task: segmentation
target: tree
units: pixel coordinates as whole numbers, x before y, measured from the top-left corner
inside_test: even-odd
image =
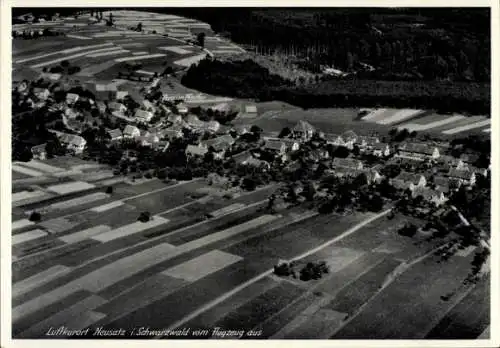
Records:
[[[61,61],[60,65],[64,68],[68,68],[69,66],[70,65],[68,60],[65,60]]]
[[[106,193],[108,194],[112,194],[113,192],[113,188],[112,186],[108,186],[106,189]]]
[[[41,214],[38,212],[35,211],[31,213],[29,220],[33,222],[37,222],[41,220]]]
[[[202,47],[203,48],[204,48],[205,38],[205,33],[202,32],[197,35],[197,41],[198,45]]]
[[[137,26],[137,31],[141,32],[142,30],[142,22],[139,22]]]
[[[278,136],[278,138],[284,138],[291,134],[291,131],[289,127],[284,127],[281,131]]]

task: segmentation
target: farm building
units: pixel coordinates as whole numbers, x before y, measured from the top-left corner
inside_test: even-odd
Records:
[[[231,135],[224,135],[222,136],[204,141],[203,144],[208,147],[208,148],[213,147],[215,151],[220,151],[229,149],[233,144],[234,144],[235,140]]]
[[[71,134],[63,133],[59,133],[58,135],[59,141],[60,141],[62,145],[66,146],[67,149],[74,152],[76,154],[82,153],[86,145],[86,140],[80,136]]]
[[[315,131],[315,128],[309,123],[305,121],[301,120],[295,125],[291,131],[292,131],[292,137],[306,141],[311,139]]]
[[[286,146],[286,151],[296,151],[300,148],[300,144],[297,140],[291,139],[280,139]]]
[[[148,100],[147,99],[143,99],[145,100],[142,100],[141,105],[143,109],[149,111],[154,112],[156,110],[156,106]]]
[[[50,92],[47,88],[34,88],[34,95],[41,100],[47,100],[51,93]]]
[[[140,136],[141,136],[140,130],[136,127],[131,125],[127,125],[124,129],[123,133],[123,137],[126,138],[136,138]]]
[[[123,135],[120,129],[115,129],[111,130],[107,130],[107,132],[110,137],[111,141],[117,141],[122,139],[123,137]]]
[[[257,168],[261,168],[267,170],[271,169],[270,168],[270,164],[267,162],[256,158],[251,155],[248,155],[247,158],[242,161],[241,164]]]
[[[420,196],[426,201],[432,203],[436,206],[440,206],[446,202],[447,200],[443,192],[438,191],[423,187],[416,187],[412,192],[412,197],[416,197]]]
[[[79,97],[79,95],[74,93],[67,93],[66,98],[66,102],[68,105],[72,105],[78,101]]]
[[[363,164],[361,161],[349,158],[334,158],[332,164],[334,168],[342,167],[352,169],[359,170],[363,169]]]
[[[274,152],[278,154],[285,154],[286,152],[287,147],[285,143],[280,139],[267,139],[265,143],[264,147],[266,150]]]
[[[165,152],[168,148],[170,144],[170,142],[166,140],[159,140],[158,142],[154,143],[153,144],[153,148],[154,148],[163,152]]]
[[[177,110],[179,114],[183,115],[187,114],[189,110],[188,111],[188,107],[184,104],[181,104],[177,105]]]
[[[434,159],[438,159],[440,157],[440,153],[437,147],[433,146],[430,146],[426,144],[414,143],[406,143],[398,146],[398,153],[396,156],[404,158],[408,158],[416,160]]]
[[[449,178],[458,180],[461,184],[470,185],[474,185],[476,180],[476,174],[472,171],[466,170],[462,170],[452,169],[445,175]]]
[[[66,108],[64,114],[68,119],[75,119],[81,114],[78,111],[72,108]]]
[[[249,133],[249,126],[245,125],[236,125],[232,127],[232,130],[236,132],[239,136],[240,135],[244,134]]]
[[[115,96],[116,100],[122,100],[127,96],[130,94],[126,91],[117,91]]]
[[[155,134],[148,134],[146,135],[142,135],[136,138],[136,139],[141,146],[151,147],[155,144],[159,142],[159,139],[157,135]]]
[[[329,152],[325,149],[319,148],[309,152],[307,159],[314,162],[318,162],[329,158],[330,156]]]
[[[402,172],[396,177],[391,180],[391,185],[398,189],[409,189],[412,191],[418,187],[424,187],[427,185],[427,181],[423,175],[406,172]]]
[[[97,108],[101,113],[105,113],[107,108],[106,104],[102,101],[97,101],[96,104]]]
[[[153,117],[153,113],[152,112],[140,109],[137,109],[134,115],[134,116],[138,122],[148,123]]]
[[[442,192],[447,195],[450,191],[458,189],[461,185],[461,184],[458,180],[445,177],[441,176],[435,176],[432,178],[432,182],[435,190]]]
[[[172,128],[168,128],[161,131],[162,138],[171,139],[180,138],[184,137],[183,136],[182,128],[176,127],[170,127]]]
[[[344,146],[344,140],[340,135],[336,134],[326,134],[325,137],[327,143],[336,146]]]
[[[448,167],[448,169],[456,169],[461,170],[466,168],[467,166],[468,165],[459,158],[456,158],[452,156],[446,155],[441,155],[439,158],[438,163]]]
[[[179,124],[183,122],[182,116],[173,114],[170,114],[167,119],[167,121],[173,124]]]
[[[480,175],[487,178],[489,170],[485,168],[480,168],[471,166],[467,169],[469,170],[476,174],[476,179],[478,175]]]
[[[190,157],[195,156],[203,156],[208,152],[208,148],[206,147],[201,144],[199,145],[188,145],[185,151],[186,155],[186,156]]]
[[[372,149],[373,150],[372,154],[378,157],[386,157],[390,156],[391,152],[391,148],[390,148],[389,144],[383,143],[378,143],[374,145]]]
[[[354,131],[350,130],[348,130],[341,135],[344,140],[345,143],[351,143],[351,141],[353,145],[355,144],[358,138],[358,136]]]
[[[108,102],[108,107],[112,112],[116,112],[123,113],[127,111],[127,107],[124,104],[116,102],[110,102],[109,104]]]
[[[238,114],[237,117],[240,118],[254,118],[258,116],[258,110],[256,105],[245,105]]]
[[[47,158],[46,143],[38,145],[32,147],[31,150],[31,152],[33,156],[33,158],[41,160],[45,160]]]

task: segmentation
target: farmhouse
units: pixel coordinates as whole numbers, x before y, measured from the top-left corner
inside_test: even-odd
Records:
[[[148,123],[153,117],[153,113],[152,112],[140,109],[137,109],[134,115],[134,116],[138,122]]]
[[[97,101],[96,103],[97,109],[98,109],[100,113],[105,113],[107,109],[107,107],[105,103],[101,101]]]
[[[391,179],[390,183],[396,188],[404,190],[407,189],[413,190],[418,187],[425,187],[427,183],[426,179],[423,175],[406,172],[402,172],[395,178]]]
[[[117,86],[114,84],[108,84],[96,83],[93,88],[91,88],[92,91],[97,99],[104,100],[112,100],[117,99],[117,91],[118,93]]]
[[[116,128],[118,129],[108,130],[107,131],[107,132],[110,137],[111,141],[118,141],[122,139],[123,137],[123,135],[120,129]]]
[[[407,143],[399,146],[398,151],[397,157],[407,158],[415,160],[419,160],[421,161],[427,159],[439,159],[440,155],[438,148],[434,146],[428,146],[427,144],[413,143]]]
[[[140,130],[136,127],[131,125],[127,125],[124,129],[123,133],[123,137],[126,138],[136,138],[140,136],[141,136]]]
[[[332,166],[337,169],[337,168],[342,167],[351,169],[355,170],[359,170],[363,169],[363,164],[361,161],[349,158],[334,158],[333,163],[332,161]]]
[[[350,130],[348,130],[342,134],[342,138],[344,139],[345,144],[350,144],[354,145],[356,142],[358,138],[358,136],[354,131]]]
[[[157,135],[153,134],[147,134],[149,135],[145,135],[137,137],[136,139],[141,146],[150,147],[159,142],[159,139]]]
[[[261,168],[267,170],[271,169],[270,168],[270,164],[267,162],[253,157],[252,155],[248,155],[247,158],[242,161],[241,164],[257,168]]]
[[[86,140],[80,136],[71,134],[63,133],[59,133],[58,137],[62,145],[65,145],[68,150],[72,151],[76,154],[82,153],[86,145]]]
[[[186,156],[190,157],[197,156],[203,156],[208,152],[208,148],[205,146],[201,144],[199,145],[188,145],[185,151]]]
[[[470,185],[474,185],[476,180],[476,174],[472,171],[466,170],[462,170],[452,169],[445,175],[449,178],[458,180],[461,184]]]
[[[117,91],[115,96],[116,100],[122,100],[127,96],[130,94],[126,91]]]
[[[38,98],[42,100],[47,100],[51,93],[50,92],[47,88],[34,88],[34,95]]]
[[[291,131],[292,135],[293,138],[300,139],[304,141],[311,139],[315,131],[315,128],[309,123],[305,121],[301,120],[295,125]]]
[[[64,114],[68,119],[76,119],[80,114],[79,112],[72,108],[66,108]]]
[[[380,141],[378,137],[368,136],[361,136],[357,137],[354,144],[358,146],[361,150],[373,149],[373,147],[379,143],[380,143]]]
[[[173,114],[171,114],[167,117],[167,121],[173,124],[179,124],[183,122],[182,116]]]
[[[336,146],[343,146],[344,144],[344,140],[340,135],[334,134],[326,134],[325,137],[326,142],[327,140],[327,144],[330,144]]]
[[[32,147],[31,150],[31,152],[33,156],[33,158],[41,160],[45,160],[47,158],[46,143],[38,145]]]
[[[387,157],[391,155],[391,149],[388,143],[378,143],[374,145],[372,149],[373,150],[372,154],[375,156],[380,157]]]
[[[67,93],[66,98],[66,102],[68,105],[72,105],[78,101],[79,97],[79,95],[74,93]]]
[[[420,196],[426,201],[430,203],[432,203],[436,206],[440,206],[446,202],[447,200],[443,192],[438,191],[423,187],[416,187],[412,192],[412,197],[416,197]]]

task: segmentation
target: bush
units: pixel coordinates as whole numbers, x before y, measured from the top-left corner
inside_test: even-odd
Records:
[[[32,212],[29,219],[30,221],[37,222],[41,220],[41,214],[37,212]]]
[[[113,188],[112,186],[108,186],[106,189],[106,193],[108,194],[112,194],[113,192]]]
[[[138,218],[137,220],[142,222],[144,223],[150,221],[151,217],[151,214],[148,212],[142,212]]]

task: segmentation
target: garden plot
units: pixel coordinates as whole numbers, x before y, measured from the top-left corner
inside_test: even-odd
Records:
[[[146,75],[152,76],[156,73],[152,72],[143,70],[138,70],[135,72],[140,73]]]
[[[377,120],[376,122],[380,124],[387,125],[403,121],[417,116],[424,112],[424,110],[406,109],[402,109],[404,110],[397,110],[397,112],[391,116]]]
[[[144,55],[140,56],[136,56],[120,58],[115,59],[115,62],[122,62],[138,60],[149,59],[157,58],[166,56],[166,54],[157,53],[157,54]]]
[[[33,192],[27,191],[22,191],[20,192],[12,193],[12,198],[11,198],[13,203],[20,201],[26,200],[32,198],[34,198],[46,195],[46,193],[42,191],[31,191]]]
[[[12,237],[11,244],[15,245],[42,237],[47,235],[47,232],[44,231],[39,229],[35,229],[30,231],[18,234],[13,235]]]
[[[231,49],[232,50],[226,49],[215,49],[217,50],[212,50],[209,52],[216,54],[233,54],[244,53],[241,50]]]
[[[433,128],[438,127],[452,123],[462,120],[466,116],[456,115],[454,116],[443,118],[441,115],[441,119],[432,122],[419,124],[415,123],[408,123],[398,126],[399,129],[407,129],[409,132],[418,131],[428,130]],[[423,119],[422,122],[424,121]]]
[[[43,67],[49,65],[58,63],[64,60],[70,60],[81,57],[93,52],[97,51],[96,48],[100,47],[100,49],[110,49],[113,44],[111,43],[107,43],[103,44],[96,45],[83,47],[77,47],[70,49],[64,50],[59,52],[55,52],[40,56],[35,57],[29,60],[38,60],[41,58],[45,58],[49,56],[58,55],[59,58],[49,61],[45,61],[45,62],[33,65],[32,68],[38,68]],[[90,49],[95,49],[90,51],[80,52],[83,50],[88,50]],[[76,54],[68,55],[71,53],[75,53]],[[108,48],[102,48],[107,47]]]
[[[487,119],[489,120],[485,120],[477,122],[467,125],[446,130],[442,132],[443,134],[450,135],[463,132],[477,128],[481,127],[488,126],[491,124],[491,120]]]
[[[109,196],[108,194],[101,192],[91,194],[87,195],[64,201],[56,203],[54,203],[47,207],[49,211],[57,210],[61,210],[68,209],[91,203],[108,198]]]
[[[60,240],[68,244],[75,243],[91,238],[102,233],[111,231],[111,227],[104,225],[99,225],[94,227],[89,228],[73,233],[59,237],[59,241]]]
[[[189,67],[193,64],[195,64],[202,60],[206,57],[206,54],[199,54],[201,55],[196,55],[191,57],[178,60],[174,61],[174,64],[179,65],[185,67]]]
[[[113,209],[117,207],[119,207],[125,204],[123,201],[118,200],[120,201],[116,201],[90,209],[92,211],[98,213],[104,212],[108,210]]]
[[[44,175],[44,173],[27,168],[14,164],[12,166],[12,170],[19,173],[27,175],[33,177],[39,177]]]
[[[65,194],[70,193],[87,190],[95,187],[95,185],[85,182],[80,181],[77,181],[73,182],[56,185],[53,185],[46,188],[49,190],[59,194]]]
[[[53,173],[52,176],[58,178],[69,177],[78,175],[82,174],[82,171],[78,170],[76,170],[70,169],[72,170],[68,170],[60,172]]]
[[[15,298],[24,294],[30,291],[59,277],[69,273],[70,268],[62,265],[56,265],[46,270],[24,279],[20,281],[16,282],[12,285],[12,297]]]
[[[28,226],[35,224],[35,222],[33,222],[27,219],[20,219],[22,220],[13,221],[11,225],[11,228],[12,230],[21,229]]]
[[[77,35],[71,34],[67,34],[66,37],[71,38],[83,40],[90,40],[91,38],[89,37]]]
[[[41,226],[50,232],[56,234],[64,232],[71,229],[79,224],[79,222],[73,222],[66,218],[62,217],[61,218],[49,219],[51,220],[44,221],[39,224]]]
[[[133,57],[134,56],[146,55],[150,52],[144,51],[138,51],[136,52],[132,52]]]
[[[435,126],[434,128],[430,129],[429,130],[429,131],[436,132],[440,132],[453,128],[455,128],[471,124],[472,123],[485,120],[486,118],[483,116],[464,116],[464,117],[452,123],[448,123],[444,125],[440,126]]]
[[[175,278],[184,280],[188,282],[194,282],[208,275],[223,269],[228,266],[241,260],[241,257],[223,252],[218,250],[212,250],[212,251],[163,271],[162,274]]]
[[[94,64],[81,70],[77,75],[80,76],[86,76],[88,77],[93,76],[114,66],[117,63],[113,60],[112,60],[99,64]]]
[[[482,132],[487,133],[491,133],[491,128],[487,128],[487,129],[482,130]]]
[[[120,44],[121,47],[126,48],[131,48],[144,47],[145,45],[144,43],[132,42],[128,43],[126,43]]]
[[[93,58],[103,57],[106,56],[119,55],[131,52],[128,50],[122,49],[118,49],[116,50],[105,52],[97,53],[89,55],[86,57]]]
[[[95,241],[106,242],[131,235],[168,223],[170,220],[163,218],[159,216],[154,216],[152,219],[146,222],[142,222],[138,221],[118,228],[92,237]]]
[[[361,118],[365,121],[376,121],[384,117],[386,117],[393,113],[393,110],[389,109],[381,108],[383,109],[379,109],[371,110],[369,114]]]
[[[185,49],[179,46],[167,46],[165,47],[158,47],[158,49],[164,50],[172,52],[183,55],[192,53],[192,51],[188,50]]]
[[[45,163],[40,162],[36,160],[32,160],[29,162],[20,162],[15,164],[20,164],[26,167],[48,173],[54,173],[66,170],[63,168],[52,166]]]
[[[74,179],[89,182],[95,182],[100,180],[109,179],[113,177],[114,177],[114,175],[112,171],[96,171],[98,172],[94,172],[84,173],[78,176]]]

